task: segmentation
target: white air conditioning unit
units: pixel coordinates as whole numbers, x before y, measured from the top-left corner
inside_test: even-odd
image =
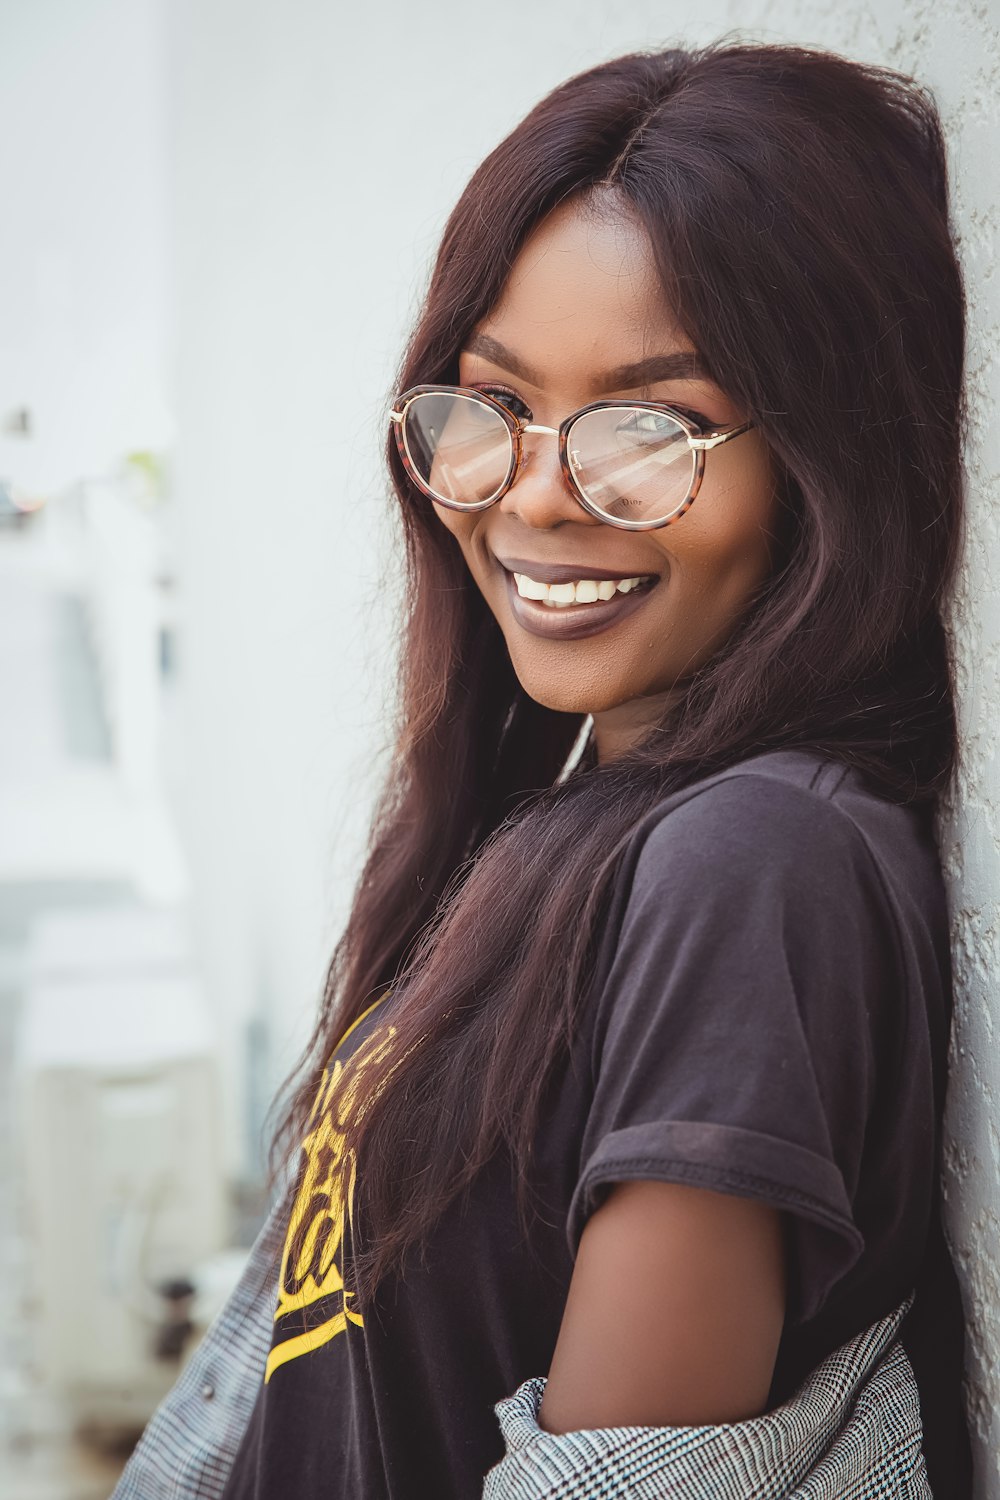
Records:
[[[47,1381],[66,1399],[78,1423],[123,1430],[141,1426],[175,1378],[188,1351],[185,1329],[197,1267],[223,1247],[227,1228],[217,1071],[211,1025],[180,921],[171,913],[133,908],[47,913],[33,933],[18,1046],[15,1135],[19,1145],[19,1184],[39,1365]]]

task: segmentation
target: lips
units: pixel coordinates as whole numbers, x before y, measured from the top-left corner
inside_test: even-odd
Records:
[[[659,581],[658,575],[628,594],[615,594],[610,600],[571,604],[558,608],[522,597],[518,592],[512,572],[505,568],[503,576],[510,610],[516,622],[530,634],[554,640],[571,640],[590,636],[612,627],[640,608]],[[523,571],[543,582],[567,582],[585,578],[618,578],[635,574],[577,570],[574,566],[550,565],[540,573],[528,571],[539,568],[539,564],[523,562]],[[517,565],[517,571],[522,572],[521,560],[513,560]]]
[[[618,570],[596,567],[589,563],[549,563],[518,558],[496,556],[496,560],[508,574],[521,573],[540,582],[549,584],[573,582],[583,579],[604,580],[615,580],[637,576],[658,578],[659,575],[647,570],[643,572],[628,564],[624,564]]]

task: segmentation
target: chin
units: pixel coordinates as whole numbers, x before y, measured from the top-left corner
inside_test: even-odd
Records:
[[[568,681],[565,676],[558,678],[540,678],[536,675],[517,673],[521,686],[530,697],[543,706],[557,712],[573,715],[597,714],[622,705],[636,696],[636,692],[623,689],[615,691],[607,687],[595,689],[595,685]]]

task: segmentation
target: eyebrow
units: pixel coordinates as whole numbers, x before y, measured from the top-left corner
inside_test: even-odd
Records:
[[[708,380],[712,378],[695,350],[682,350],[670,354],[656,355],[607,371],[596,381],[596,388],[603,392],[632,388],[667,380]],[[480,355],[512,374],[539,388],[543,385],[542,380],[517,356],[498,341],[485,334],[474,333],[465,345],[466,352]]]

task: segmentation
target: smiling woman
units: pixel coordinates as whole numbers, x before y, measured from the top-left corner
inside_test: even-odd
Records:
[[[397,748],[349,922],[331,963],[323,1008],[275,1146],[283,1190],[237,1294],[135,1453],[116,1500],[186,1493],[240,1500],[341,1495],[356,1500],[613,1495],[728,1496],[915,1496],[968,1494],[968,1446],[960,1399],[962,1312],[941,1226],[938,1178],[950,1007],[948,916],[932,819],[956,759],[952,684],[941,618],[959,538],[963,295],[949,232],[943,144],[933,102],[909,79],[794,47],[723,46],[624,56],[572,79],[540,103],[478,169],[450,219],[389,413],[388,457],[410,573]],[[217,1393],[220,1362],[230,1383],[211,1423],[197,1393]]]

